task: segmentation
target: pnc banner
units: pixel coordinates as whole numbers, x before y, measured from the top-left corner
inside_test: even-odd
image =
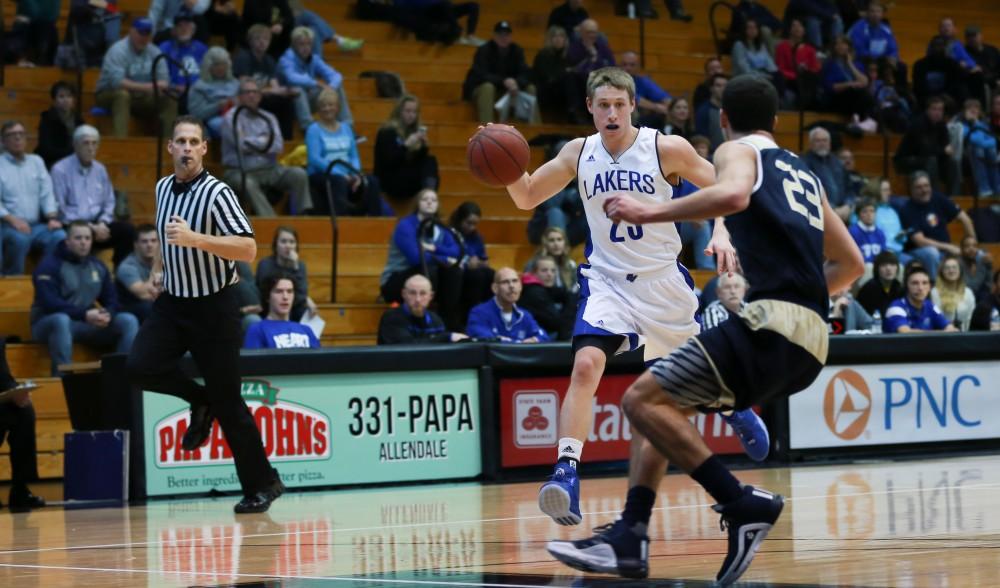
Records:
[[[261,434],[266,453],[287,486],[294,487],[461,478],[481,474],[478,376],[475,370],[448,371],[399,372],[297,376],[251,377],[243,379],[242,392]],[[143,404],[147,494],[151,496],[206,492],[214,488],[221,491],[240,489],[231,453],[217,421],[213,423],[208,442],[194,451],[184,451],[180,445],[190,419],[188,405],[176,398],[146,391]]]
[[[1000,362],[954,362],[919,364],[888,364],[826,367],[808,389],[789,397],[790,449],[881,445],[1000,438],[1000,413],[996,409],[1000,396],[996,383],[1000,378]]]
[[[503,378],[499,384],[501,429],[501,467],[513,467],[550,464],[554,462],[559,438],[558,431],[559,410],[569,383],[569,376],[541,378]],[[631,427],[621,408],[621,397],[638,375],[606,375],[602,379],[592,404],[593,423],[585,445],[583,462],[628,460],[629,456],[629,443],[632,437]],[[731,428],[716,414],[697,414],[692,420],[712,451],[719,454],[742,454],[742,448]]]

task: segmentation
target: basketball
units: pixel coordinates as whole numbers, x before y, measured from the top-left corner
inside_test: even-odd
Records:
[[[467,147],[467,161],[470,171],[478,180],[492,187],[502,187],[512,184],[524,174],[530,159],[530,149],[526,140],[514,127],[503,124],[491,124],[479,130],[470,140]]]

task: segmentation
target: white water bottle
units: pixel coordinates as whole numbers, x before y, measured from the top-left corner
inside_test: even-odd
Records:
[[[871,332],[874,334],[878,334],[882,333],[882,317],[880,311],[876,310],[873,315],[873,321],[871,327]]]
[[[1000,312],[997,308],[993,308],[991,313],[990,330],[993,331],[1000,331]]]
[[[634,2],[629,2],[627,6],[627,17],[630,19],[636,19],[636,7]]]

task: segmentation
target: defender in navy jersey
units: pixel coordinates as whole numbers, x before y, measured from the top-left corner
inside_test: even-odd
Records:
[[[723,95],[721,122],[730,140],[716,151],[717,183],[685,198],[649,205],[622,193],[607,199],[604,207],[610,219],[644,225],[724,216],[748,281],[753,285],[746,308],[738,316],[692,338],[641,376],[627,391],[622,405],[634,429],[641,433],[655,449],[692,476],[719,503],[713,507],[728,530],[728,553],[715,579],[724,586],[734,582],[744,572],[783,508],[783,498],[743,484],[712,454],[688,418],[693,412],[745,407],[802,390],[816,378],[827,357],[827,294],[848,287],[863,271],[863,258],[844,225],[829,206],[819,181],[795,155],[778,147],[771,137],[778,101],[774,87],[764,78],[746,74],[730,81]],[[551,541],[548,552],[574,568],[644,578],[648,573],[648,539],[646,535],[656,488],[637,484],[630,488],[621,518],[594,537],[579,541]]]

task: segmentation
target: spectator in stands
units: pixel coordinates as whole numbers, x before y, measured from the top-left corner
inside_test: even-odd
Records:
[[[870,180],[856,170],[855,160],[853,152],[848,147],[842,147],[837,153],[837,157],[841,162],[847,174],[847,183],[848,193],[856,197],[860,195],[862,191]]]
[[[208,41],[208,27],[203,15],[210,5],[210,0],[152,0],[147,18],[152,24],[154,36],[154,42],[158,44],[170,39],[179,20],[184,19],[191,19],[200,30],[199,41]]]
[[[571,122],[589,124],[593,118],[587,113],[585,99],[586,80],[590,73],[600,68],[615,65],[614,54],[606,41],[600,34],[599,25],[595,20],[588,18],[579,24],[579,36],[572,41],[567,52],[567,60],[572,72],[574,86],[568,97],[571,101],[570,106],[570,116]]]
[[[261,24],[267,26],[273,34],[273,41],[269,48],[270,55],[276,59],[280,58],[291,45],[294,25],[294,16],[287,0],[255,0],[243,3],[242,23],[247,29],[256,24]],[[311,54],[312,38],[310,30],[309,44],[309,52]]]
[[[554,259],[557,266],[556,285],[574,293],[578,292],[579,288],[577,280],[577,264],[572,258],[566,232],[561,228],[554,226],[549,226],[542,234],[540,247],[532,259],[542,256],[547,256]],[[531,266],[533,261],[529,261],[525,268],[526,272]]]
[[[260,292],[270,292],[265,287],[266,282],[280,275],[289,277],[294,282],[294,298],[290,313],[291,320],[298,322],[307,311],[312,314],[317,313],[318,307],[309,295],[309,286],[306,265],[299,255],[299,240],[297,231],[291,226],[282,225],[276,228],[272,242],[272,254],[262,259],[258,262],[256,273],[256,283]]]
[[[241,319],[241,332],[245,333],[251,325],[262,320],[263,308],[261,298],[251,265],[247,262],[236,262],[236,269],[240,280],[235,286]]]
[[[265,318],[250,325],[245,332],[243,348],[250,349],[320,348],[320,342],[310,327],[289,319],[295,296],[295,289],[293,280],[290,276],[279,274],[269,277],[264,283],[261,291],[267,293],[265,304]]]
[[[883,326],[883,333],[903,333],[929,331],[957,331],[957,329],[932,301],[928,300],[931,289],[930,273],[924,268],[916,265],[905,275],[906,295],[892,302],[887,309]]]
[[[732,316],[736,316],[744,309],[746,304],[745,299],[749,286],[744,276],[736,272],[724,272],[719,276],[715,286],[716,299],[707,305],[704,310],[701,318],[702,328],[706,330],[716,327]]]
[[[689,102],[685,97],[676,97],[671,100],[669,104],[665,123],[662,127],[662,132],[667,135],[677,135],[690,140],[695,134],[693,119]]]
[[[429,141],[426,127],[421,122],[419,100],[413,95],[405,94],[399,98],[390,115],[376,136],[374,159],[374,174],[378,179],[383,191],[392,199],[398,202],[409,202],[423,188],[438,189],[440,183],[437,160],[429,151]]]
[[[869,315],[873,315],[877,312],[884,317],[891,302],[903,296],[903,287],[898,278],[899,270],[899,260],[891,250],[884,250],[875,257],[873,264],[873,277],[862,285],[857,294],[857,300]]]
[[[96,87],[96,103],[111,112],[114,137],[125,137],[128,133],[129,114],[158,119],[165,137],[171,135],[173,122],[177,114],[177,102],[163,95],[169,84],[168,68],[164,62],[158,63],[155,82],[150,75],[153,60],[161,53],[151,42],[152,23],[144,17],[133,21],[129,35],[111,46],[105,55]],[[159,103],[154,102],[153,91],[154,83],[161,93]]]
[[[962,43],[957,37],[957,30],[953,20],[949,17],[944,17],[939,23],[939,32],[938,36],[944,40],[946,49],[946,55],[958,63],[962,70],[971,76],[978,74],[980,87],[982,81],[981,77],[982,69],[968,53]],[[932,39],[927,51],[930,51],[930,45],[935,41]]]
[[[843,334],[858,331],[867,331],[872,327],[873,318],[864,308],[850,293],[849,289],[845,288],[839,292],[831,293],[829,315],[832,333]],[[838,330],[837,323],[839,323],[842,330]]]
[[[887,247],[885,234],[875,225],[876,208],[873,200],[865,198],[859,201],[856,208],[857,222],[849,227],[849,232],[862,253],[865,264],[865,274],[859,279],[862,284],[872,277],[874,259]]]
[[[537,323],[531,313],[517,306],[522,292],[522,283],[517,273],[513,268],[506,267],[496,270],[493,286],[494,297],[472,308],[469,313],[466,332],[470,337],[481,339],[512,343],[533,343],[549,341],[549,336]]]
[[[821,48],[833,43],[836,38],[843,34],[843,22],[834,3],[829,0],[789,0],[784,15],[784,21],[786,25],[793,19],[800,19],[806,26],[806,37],[813,46]]]
[[[312,54],[313,31],[307,27],[297,27],[292,33],[292,46],[283,53],[279,61],[280,77],[286,85],[300,90],[295,99],[296,115],[303,130],[307,130],[312,123],[311,102],[316,101],[318,110],[318,97],[325,90],[329,89],[337,94],[339,107],[336,118],[340,122],[351,123],[353,119],[343,87],[343,76],[324,62],[321,56]]]
[[[826,192],[830,204],[836,214],[846,222],[850,215],[857,195],[850,192],[848,184],[848,174],[839,158],[831,153],[831,135],[825,128],[816,126],[809,133],[809,151],[803,155],[802,159],[813,173],[819,178]]]
[[[476,50],[472,65],[467,74],[463,86],[463,97],[475,105],[479,121],[484,124],[497,119],[495,105],[505,93],[511,103],[518,100],[521,92],[531,96],[531,123],[540,122],[537,105],[534,100],[536,89],[531,83],[531,71],[526,61],[523,48],[512,41],[512,29],[508,21],[501,21],[495,24],[493,38]]]
[[[272,36],[271,30],[265,25],[255,24],[247,31],[247,41],[248,49],[240,49],[233,58],[233,74],[239,78],[254,77],[262,93],[261,108],[275,115],[278,120],[283,139],[287,141],[292,139],[292,123],[295,116],[295,101],[300,92],[299,89],[283,85],[279,80],[277,61],[267,52]]]
[[[720,58],[715,55],[706,59],[704,66],[705,78],[694,90],[692,100],[694,109],[697,112],[701,105],[709,100],[711,96],[711,90],[715,76],[725,74]]]
[[[817,49],[804,40],[805,28],[800,19],[793,19],[789,24],[787,38],[778,43],[775,50],[775,63],[784,80],[785,96],[786,103],[804,108],[812,106],[817,96],[817,89],[819,85],[821,64],[817,56]]]
[[[60,374],[59,366],[72,361],[72,346],[74,342],[105,346],[113,346],[118,353],[127,353],[138,330],[138,321],[134,315],[120,310],[110,272],[102,262],[91,255],[91,248],[93,231],[86,221],[73,221],[68,227],[68,235],[55,251],[44,257],[32,275],[35,295],[31,311],[31,333],[34,340],[47,343],[51,360],[51,372],[54,377]]]
[[[321,93],[317,100],[318,117],[316,123],[309,127],[305,137],[308,155],[308,173],[315,198],[313,202],[315,214],[331,214],[326,196],[329,186],[335,211],[338,216],[378,216],[384,213],[378,180],[375,176],[363,174],[355,136],[351,124],[339,121],[340,95],[329,87]],[[335,165],[327,171],[331,163],[341,161]]]
[[[553,25],[547,29],[543,48],[536,53],[532,67],[532,79],[536,87],[539,108],[546,118],[557,117],[564,120],[569,103],[568,92],[574,91],[567,55],[569,40],[566,32],[561,26]]]
[[[884,6],[878,2],[871,2],[869,6],[864,20],[859,20],[852,25],[847,34],[853,47],[855,55],[855,65],[859,70],[864,71],[868,63],[873,62],[886,65],[896,70],[896,79],[905,80],[905,66],[900,62],[898,46],[895,36],[890,27],[884,20]]]
[[[775,87],[780,97],[784,94],[784,79],[779,72],[773,56],[773,48],[768,46],[764,41],[761,35],[759,26],[756,20],[750,19],[745,22],[744,31],[737,39],[732,48],[733,75],[737,75],[754,73],[769,79]]]
[[[564,341],[570,340],[575,322],[577,296],[564,288],[556,285],[556,275],[558,271],[555,260],[549,256],[538,256],[532,259],[527,272],[522,275],[523,288],[520,300],[520,306],[534,317],[536,321],[547,333],[550,339]]]
[[[828,107],[837,112],[853,117],[854,124],[858,124],[870,118],[874,112],[874,100],[867,90],[869,80],[854,64],[850,40],[841,35],[834,41],[833,52],[822,68],[822,76]]]
[[[580,197],[576,182],[570,182],[565,188],[536,207],[527,227],[527,234],[529,242],[536,245],[542,242],[544,233],[549,227],[561,229],[563,237],[574,246],[584,241],[589,233],[583,202]],[[553,159],[565,145],[566,141],[557,141],[546,150],[547,161]]]
[[[242,39],[244,30],[236,4],[235,0],[211,0],[210,5],[204,14],[205,21],[209,31],[213,35],[222,35],[225,40],[225,47],[231,52],[237,49]]]
[[[901,174],[911,174],[917,171],[924,171],[931,179],[932,185],[936,188],[943,188],[951,184],[950,179],[956,172],[950,158],[953,152],[944,116],[944,100],[939,97],[933,97],[927,100],[925,111],[912,120],[896,151],[893,160],[896,170]]]
[[[415,212],[399,219],[392,235],[386,264],[380,279],[380,288],[383,299],[387,302],[400,302],[403,286],[409,277],[418,273],[426,275],[433,285],[433,289],[441,295],[438,307],[449,330],[459,331],[462,318],[458,311],[462,289],[461,248],[450,231],[438,221],[439,201],[436,191],[425,189],[418,194]]]
[[[991,130],[995,136],[1000,136],[1000,93],[993,96],[990,113],[989,113],[988,118]]]
[[[226,183],[238,189],[240,194],[249,200],[256,216],[275,217],[275,213],[266,192],[274,190],[289,194],[291,214],[309,214],[313,208],[313,200],[310,191],[308,175],[303,168],[295,166],[285,166],[277,164],[277,157],[283,150],[284,146],[278,122],[274,115],[260,108],[261,93],[255,79],[248,77],[239,82],[238,106],[243,107],[238,123],[239,146],[234,141],[234,118],[238,108],[229,109],[224,116],[221,127],[222,139],[222,162],[225,167],[223,178]]]
[[[639,126],[645,126],[657,129],[661,129],[665,125],[671,99],[671,95],[648,76],[641,73],[639,55],[631,50],[621,53],[619,66],[632,76],[636,89],[635,96],[636,108],[632,116]]]
[[[947,41],[938,35],[932,40],[926,56],[914,62],[912,77],[913,92],[919,106],[925,107],[936,97],[943,95],[949,95],[956,103],[960,103],[967,97],[967,90],[964,79],[965,75],[957,61],[947,55]]]
[[[15,2],[16,11],[10,31],[0,40],[5,46],[5,52],[13,57],[19,67],[33,67],[37,65],[49,66],[53,64],[58,42],[58,35],[56,24],[60,16],[61,0],[20,0]]]
[[[482,214],[480,206],[471,200],[460,204],[452,213],[448,225],[460,235],[464,243],[465,255],[461,262],[463,269],[461,304],[462,308],[461,316],[467,316],[468,309],[490,297],[494,274],[494,270],[490,268],[483,238],[478,229]]]
[[[987,123],[982,119],[980,102],[973,98],[965,101],[961,118],[962,132],[962,142],[966,156],[972,170],[979,197],[1000,196],[1000,166],[998,166],[998,157],[997,138],[992,133]]]
[[[199,80],[202,61],[209,48],[201,41],[194,38],[197,27],[194,14],[186,10],[179,13],[175,18],[173,27],[171,31],[171,38],[159,43],[159,50],[169,57],[168,63],[171,89],[179,95],[183,92],[186,86],[193,85]]]
[[[970,23],[965,30],[965,50],[969,55],[982,70],[985,83],[991,88],[996,88],[998,79],[1000,75],[1000,51],[994,46],[984,43],[980,26]]]
[[[688,139],[689,141],[699,156],[709,161],[712,161],[711,152],[711,141],[703,135],[696,134]]]
[[[106,0],[102,2],[93,2],[77,0],[70,3],[67,25],[67,40],[72,39],[74,34],[77,47],[82,55],[78,54],[85,67],[100,67],[101,60],[108,47],[119,39],[122,17],[117,5],[118,0]]]
[[[118,297],[123,310],[135,316],[141,324],[150,314],[153,303],[160,293],[162,276],[153,277],[153,268],[160,253],[160,245],[156,228],[153,224],[144,224],[137,227],[133,251],[116,267],[115,276]]]
[[[7,121],[0,128],[4,150],[0,157],[0,222],[0,259],[2,263],[2,275],[23,275],[27,255],[32,250],[42,249],[47,253],[53,252],[66,236],[61,224],[50,177],[41,158],[36,155],[26,153],[26,132],[24,126],[16,121]]]
[[[429,308],[434,296],[434,292],[430,281],[422,274],[414,274],[406,280],[401,293],[402,303],[398,306],[386,310],[380,319],[377,343],[381,345],[401,344],[457,342],[468,338],[466,334],[448,330],[440,316]]]
[[[31,380],[19,383],[13,378],[6,356],[6,339],[0,336],[0,394],[6,395],[6,400],[0,402],[0,444],[5,437],[8,443],[11,474],[11,487],[8,497],[8,505],[12,512],[24,512],[45,506],[45,500],[30,493],[27,483],[38,481],[36,438],[36,416],[30,393],[39,387]]]
[[[968,234],[961,240],[961,253],[959,260],[962,265],[963,274],[966,284],[970,288],[977,299],[982,298],[988,294],[990,285],[989,281],[993,271],[993,260],[991,255],[978,247],[978,239]]]
[[[695,119],[695,130],[697,134],[707,137],[711,143],[712,153],[726,139],[721,126],[721,105],[722,95],[728,82],[728,77],[722,74],[717,74],[712,77],[710,98],[697,107]]]
[[[1000,330],[1000,321],[996,320],[1000,315],[1000,269],[991,276],[993,281],[987,294],[980,299],[973,313],[973,316],[970,322],[970,330],[977,331],[993,331]]]
[[[934,193],[928,174],[918,171],[911,177],[911,196],[901,210],[901,217],[905,226],[911,231],[909,243],[911,247],[909,253],[920,261],[930,274],[936,273],[941,256],[945,254],[960,255],[960,248],[952,243],[947,226],[952,220],[958,220],[962,225],[967,236],[975,236],[975,231],[970,217],[948,198]]]
[[[862,129],[872,133],[879,127],[893,133],[904,133],[911,117],[911,101],[908,97],[908,92],[902,84],[897,85],[897,78],[892,67],[887,64],[881,64],[873,62],[867,65],[867,75],[869,82],[867,89],[873,100],[877,125],[870,129]]]
[[[92,249],[114,248],[112,260],[116,266],[131,253],[136,231],[130,222],[117,221],[113,218],[116,200],[112,184],[105,166],[95,159],[100,142],[99,130],[89,125],[78,126],[73,134],[75,153],[62,159],[53,166],[51,173],[54,195],[59,213],[59,219],[65,225],[78,220],[88,222],[93,232]]]
[[[331,42],[335,43],[339,51],[346,52],[358,51],[364,46],[364,40],[338,35],[328,22],[316,13],[303,7],[301,0],[287,0],[295,18],[295,26],[308,26],[314,33],[313,53],[322,54],[322,48],[324,44]]]
[[[406,28],[414,31],[418,40],[443,43],[449,45],[455,42],[466,45],[480,46],[485,42],[475,36],[479,15],[480,7],[478,2],[464,2],[454,3],[449,0],[395,0],[397,23]],[[466,25],[464,32],[457,20],[466,16]]]
[[[213,47],[206,52],[203,59],[200,78],[191,88],[188,98],[188,109],[190,114],[199,118],[205,123],[211,138],[216,139],[220,137],[224,114],[234,106],[239,89],[239,81],[233,76],[231,59],[227,51],[221,47]]]
[[[578,34],[578,28],[581,23],[589,18],[589,14],[583,5],[583,0],[566,0],[563,4],[559,5],[550,12],[547,23],[548,28],[555,26],[562,28],[570,37],[576,37]]]
[[[686,221],[676,223],[683,250],[690,253],[694,265],[697,269],[714,270],[716,266],[713,257],[705,252],[711,239],[713,226],[709,221],[704,220]],[[679,185],[673,188],[673,198],[680,198],[696,192],[698,188],[687,180],[681,178]]]
[[[782,22],[765,6],[754,0],[740,0],[733,11],[728,34],[728,39],[735,40],[744,35],[747,21],[752,20],[756,22],[760,29],[760,37],[773,55],[775,47],[774,38],[783,30]]]
[[[73,132],[77,126],[83,124],[83,120],[76,108],[76,93],[72,85],[65,81],[61,80],[54,83],[50,90],[50,96],[52,100],[52,106],[41,114],[38,129],[38,142],[35,153],[43,159],[47,168],[51,168],[55,162],[73,153]]]
[[[963,269],[958,257],[949,255],[944,257],[938,269],[937,279],[931,291],[931,300],[948,320],[962,331],[968,331],[976,300],[972,290],[966,284]]]

